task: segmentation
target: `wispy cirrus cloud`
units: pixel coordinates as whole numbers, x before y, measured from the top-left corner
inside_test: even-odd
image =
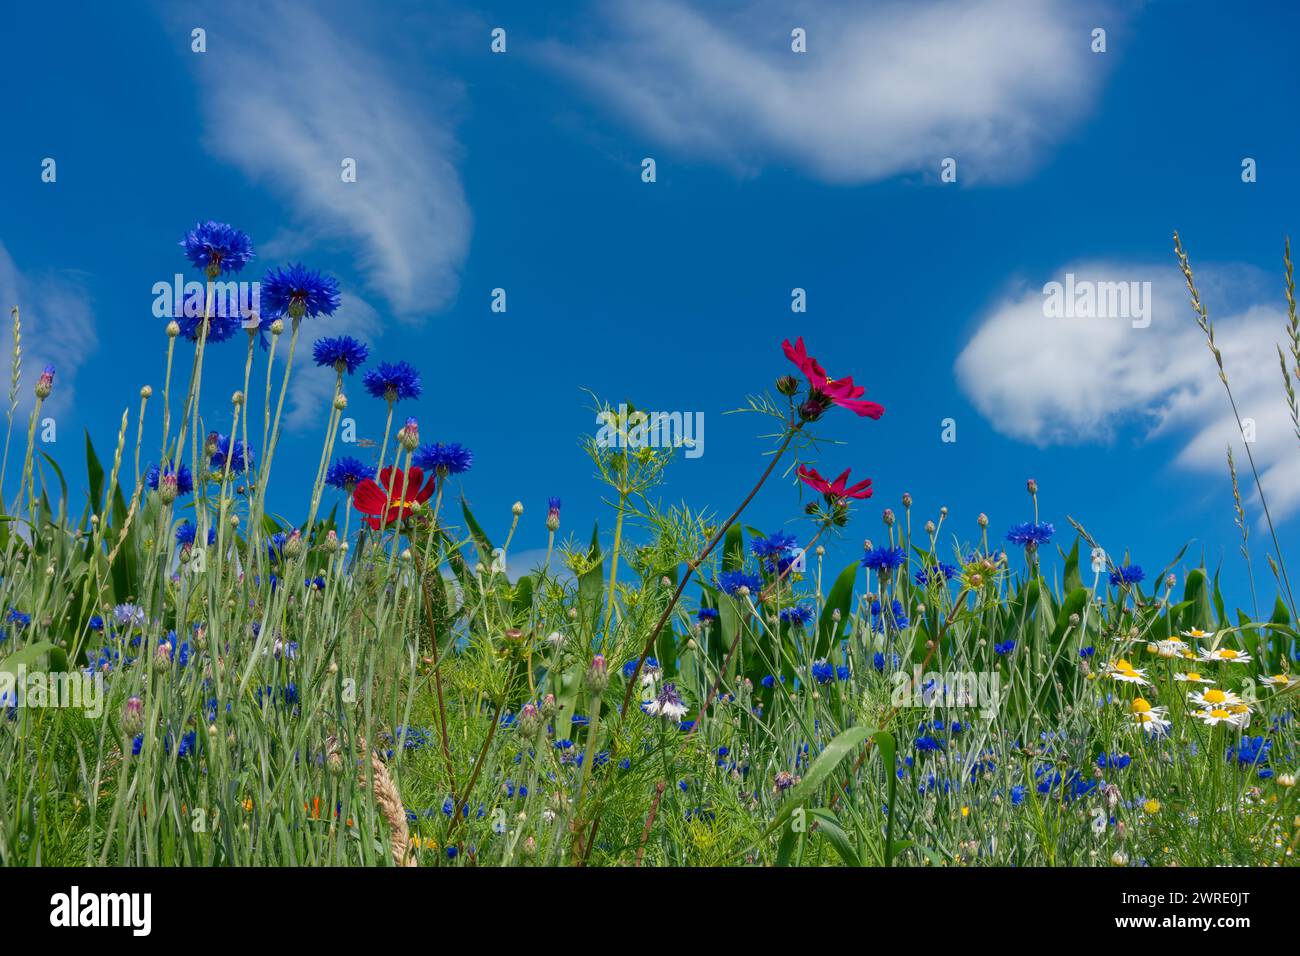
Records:
[[[608,0],[595,30],[575,42],[549,45],[545,59],[660,143],[750,173],[771,165],[794,165],[828,182],[856,183],[916,172],[937,173],[941,158],[957,157],[962,180],[1002,180],[1025,170],[1088,108],[1107,71],[1108,56],[1090,52],[1090,32],[1103,8],[1097,3],[1066,3],[1061,0],[939,0],[927,2],[780,4],[767,0],[708,3],[679,0]],[[807,54],[792,54],[790,32],[796,26],[807,30]]]
[[[1041,446],[1108,444],[1130,429],[1146,438],[1169,437],[1181,445],[1171,463],[1196,472],[1224,475],[1226,448],[1232,446],[1243,470],[1242,436],[1191,308],[1181,274],[1173,265],[1084,262],[1064,266],[1039,283],[1017,282],[985,314],[954,364],[959,386],[987,421],[1001,434]],[[1251,447],[1272,512],[1276,518],[1300,510],[1300,448],[1284,400],[1276,350],[1286,320],[1275,281],[1253,269],[1231,266],[1198,269],[1197,284],[1214,320],[1216,338],[1241,416],[1252,421],[1256,438]],[[1133,317],[1050,317],[1044,312],[1046,282],[1063,282],[1071,274],[1075,283],[1151,282],[1150,326]]]
[[[55,389],[42,407],[50,414],[57,416],[75,407],[79,372],[99,347],[91,301],[79,274],[49,270],[33,277],[21,272],[4,245],[0,241],[0,304],[4,306],[0,321],[0,342],[6,346],[0,358],[2,384],[0,403],[7,409],[10,359],[13,345],[11,307],[19,306],[21,322],[22,367],[17,399],[19,416],[30,408],[34,400],[33,388],[45,365],[52,364],[56,370]]]
[[[207,148],[286,199],[293,219],[258,250],[263,257],[286,257],[331,241],[356,249],[356,262],[374,296],[382,299],[399,319],[414,322],[447,305],[455,295],[471,232],[471,218],[457,167],[459,147],[450,130],[448,112],[460,98],[459,83],[422,74],[410,63],[398,78],[382,49],[364,43],[353,19],[360,15],[356,7],[313,8],[291,3],[249,4],[225,4],[219,23],[208,28],[208,53],[193,58],[202,91]],[[342,182],[340,165],[346,157],[356,160],[356,182]]]

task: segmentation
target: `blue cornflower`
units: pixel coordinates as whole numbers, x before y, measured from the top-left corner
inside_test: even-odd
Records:
[[[893,599],[890,607],[892,622],[897,628],[902,629],[908,626],[909,620],[900,601]],[[873,619],[873,629],[877,630],[881,628],[882,609],[881,602],[877,599],[872,602],[871,612]]]
[[[392,404],[398,401],[418,398],[422,390],[420,374],[413,366],[403,360],[394,363],[382,362],[367,372],[362,380],[367,393]]]
[[[175,533],[176,542],[182,546],[192,546],[196,538],[197,530],[194,524],[187,519],[178,526]],[[208,546],[214,544],[216,539],[216,531],[215,527],[209,527],[207,537]]]
[[[799,628],[805,627],[813,621],[814,613],[811,608],[803,605],[798,605],[780,610],[779,616],[781,621]]]
[[[1006,534],[1006,540],[1014,544],[1025,546],[1037,546],[1048,543],[1054,534],[1054,526],[1049,523],[1025,522],[1012,527]]]
[[[1127,754],[1119,754],[1102,752],[1098,757],[1096,763],[1099,768],[1104,770],[1109,768],[1119,770],[1127,768],[1131,762],[1131,756]]]
[[[192,475],[188,466],[182,463],[174,471],[170,463],[160,464],[152,464],[149,468],[146,475],[146,481],[149,487],[156,491],[163,476],[175,476],[177,495],[189,495],[193,489]]]
[[[1012,652],[1016,645],[1016,641],[1012,639],[1004,642],[995,643],[994,648],[995,653],[1000,656],[1004,656]]]
[[[90,618],[88,622],[88,629],[98,632],[102,632],[104,628],[104,621],[102,617],[98,615],[95,615]]]
[[[232,437],[213,432],[209,434],[207,447],[211,450],[209,469],[215,474],[224,474],[229,458],[229,468],[231,475],[247,472],[254,458],[251,450],[244,441],[232,441]]]
[[[1240,766],[1267,764],[1272,746],[1272,741],[1260,736],[1242,736],[1238,742],[1227,749],[1227,756],[1229,760],[1235,759]]]
[[[705,624],[712,622],[718,619],[718,609],[707,607],[703,607],[697,613],[696,618],[698,623]]]
[[[955,566],[939,561],[936,566],[917,570],[914,574],[914,580],[917,585],[923,587],[933,582],[938,583],[949,580],[957,575],[958,570]]]
[[[204,270],[212,276],[240,271],[253,256],[252,242],[247,234],[227,224],[209,220],[198,224],[186,234],[180,243],[191,263],[197,268]]]
[[[432,471],[443,477],[462,474],[472,466],[473,460],[472,452],[459,443],[453,442],[447,443],[435,442],[421,445],[415,453],[412,460],[414,465],[426,471]],[[558,512],[559,503],[557,499],[553,499],[556,503],[555,507]]]
[[[340,374],[344,373],[351,374],[367,360],[369,353],[369,346],[349,336],[319,338],[313,345],[313,358],[317,366],[332,368]]]
[[[359,483],[372,476],[373,469],[357,459],[345,456],[332,463],[327,473],[325,482],[328,486],[343,490],[350,494]]]
[[[652,674],[657,676],[661,670],[660,666],[656,658],[651,656],[646,658],[642,665],[641,672],[643,683],[648,676]],[[623,666],[622,671],[624,678],[630,679],[636,670],[637,659],[628,660]]]
[[[842,681],[848,681],[851,674],[850,668],[846,665],[838,665],[835,670],[837,680]]]
[[[914,744],[915,748],[921,752],[931,752],[943,750],[943,744],[933,736],[925,735],[915,739]]]
[[[757,576],[748,574],[738,570],[726,570],[719,576],[718,585],[723,591],[729,595],[735,596],[741,588],[746,588],[753,593],[757,593],[761,588],[761,581]]]
[[[1079,655],[1081,659],[1088,659],[1094,656],[1096,650],[1094,646],[1087,646],[1079,650]]]
[[[900,547],[887,547],[883,548],[874,548],[866,551],[862,560],[862,565],[883,575],[888,575],[898,568],[902,566],[906,558],[905,550]]]
[[[1146,578],[1141,565],[1129,565],[1113,570],[1110,574],[1109,578],[1111,586],[1130,585],[1136,585]]]
[[[751,553],[761,559],[778,559],[785,556],[797,546],[798,542],[794,535],[784,532],[777,532],[769,536],[755,538],[751,543]]]
[[[835,675],[833,665],[825,661],[817,661],[812,664],[811,669],[811,677],[819,684],[824,684],[829,683],[834,680]]]
[[[339,283],[335,278],[293,263],[286,268],[279,268],[268,272],[261,282],[262,323],[267,326],[276,318],[286,315],[292,319],[331,315],[340,306]]]
[[[268,558],[273,562],[279,562],[283,560],[284,554],[284,548],[288,541],[288,534],[285,532],[278,532],[270,536],[267,545]]]
[[[206,323],[205,343],[216,344],[232,338],[242,326],[241,316],[217,316],[208,316]],[[203,315],[193,316],[186,315],[177,319],[182,335],[191,342],[197,342],[205,324]]]
[[[6,620],[19,628],[24,628],[31,624],[31,616],[11,607],[6,616]]]
[[[145,614],[144,609],[131,603],[125,603],[115,606],[113,614],[115,622],[119,627],[128,630],[143,628],[145,621]]]

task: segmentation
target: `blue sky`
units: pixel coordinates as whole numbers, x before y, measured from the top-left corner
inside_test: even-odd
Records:
[[[306,333],[362,335],[378,359],[407,358],[424,371],[425,396],[412,407],[424,438],[463,441],[477,457],[462,485],[480,519],[502,537],[514,499],[527,506],[515,554],[543,547],[546,496],[563,497],[565,530],[583,538],[609,515],[578,439],[595,431],[586,387],[615,404],[705,413],[705,454],[675,463],[662,497],[729,512],[764,466],[766,421],[725,414],[788,370],[779,343],[800,333],[833,374],[853,374],[888,411],[879,423],[829,414],[820,432],[845,444],[824,449],[818,468],[873,477],[876,497],[861,508],[837,551],[845,562],[910,490],[918,525],[946,505],[949,530],[973,540],[981,510],[998,530],[1029,517],[1025,478],[1038,479],[1042,511],[1066,544],[1070,513],[1107,546],[1156,571],[1190,541],[1189,558],[1221,562],[1230,603],[1250,606],[1223,453],[1231,441],[1245,470],[1240,438],[1182,288],[1170,242],[1177,227],[1193,259],[1244,414],[1258,422],[1253,450],[1292,562],[1300,507],[1300,449],[1287,417],[1274,346],[1283,340],[1282,245],[1298,208],[1296,78],[1288,45],[1300,18],[1287,3],[1248,18],[1210,2],[842,4],[608,2],[537,6],[533,4],[223,4],[14,9],[1,40],[7,147],[0,154],[0,294],[23,307],[27,378],[47,360],[57,363],[55,457],[80,476],[84,427],[105,457],[140,384],[162,385],[164,342],[151,288],[186,268],[176,241],[198,219],[227,220],[253,235],[257,270],[300,259],[340,277],[345,307]],[[329,377],[304,373],[293,386],[271,505],[292,515],[305,508],[324,428]],[[1115,318],[1046,319],[1041,286],[1065,275],[1153,283],[1150,327]],[[242,370],[243,346],[219,346],[204,381],[204,416],[221,423]],[[799,518],[799,496],[789,479],[772,482],[746,520],[771,531]],[[1272,602],[1258,500],[1242,474],[1261,600]],[[350,409],[362,437],[380,439],[384,409],[353,384]],[[790,52],[791,28],[807,29],[808,53]],[[340,182],[341,158],[357,159],[358,182]],[[808,313],[790,312],[792,288],[807,289]],[[944,157],[957,159],[957,183],[939,181]],[[495,287],[507,289],[508,313],[489,311]],[[1242,158],[1257,160],[1258,182],[1241,182]],[[191,52],[192,28],[207,30],[207,53]],[[506,29],[507,53],[489,51],[494,27]],[[1107,29],[1105,54],[1088,49],[1096,26]],[[657,182],[640,181],[645,156],[656,158]],[[57,182],[41,182],[43,158],[57,160]],[[941,441],[943,419],[955,419],[957,442]]]

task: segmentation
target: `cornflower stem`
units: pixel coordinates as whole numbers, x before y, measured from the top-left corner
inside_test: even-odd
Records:
[[[378,481],[382,472],[386,458],[387,446],[393,418],[395,404],[395,400],[390,400],[386,403],[388,405],[386,422],[383,433],[384,437],[381,446],[381,451],[375,475],[376,481]]]
[[[439,657],[438,643],[439,639],[434,612],[426,578],[427,563],[421,563],[420,549],[412,548],[424,610],[430,633],[430,642],[441,749],[444,759],[449,788],[454,798],[456,791],[456,783],[454,767],[450,750],[445,701]],[[436,532],[436,524],[429,529],[431,538]]]

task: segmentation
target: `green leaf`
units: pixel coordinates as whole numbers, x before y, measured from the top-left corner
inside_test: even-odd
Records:
[[[779,828],[796,808],[809,804],[812,798],[842,760],[876,733],[875,729],[863,726],[855,726],[844,731],[831,740],[814,761],[807,773],[786,798],[780,811],[764,833],[765,837]]]
[[[29,669],[43,669],[52,672],[66,672],[68,668],[67,652],[50,641],[42,641],[28,645],[8,656],[0,665],[0,671],[16,675],[20,665],[25,665]]]
[[[859,562],[854,561],[842,570],[831,589],[818,621],[818,636],[815,657],[820,658],[830,655],[836,640],[848,626],[850,606]],[[836,622],[834,616],[838,609],[841,621]]]

